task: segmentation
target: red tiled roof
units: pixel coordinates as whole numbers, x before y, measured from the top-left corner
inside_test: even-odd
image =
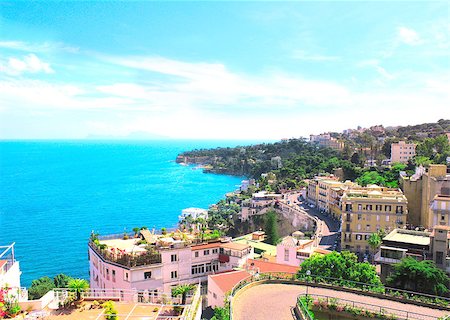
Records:
[[[251,266],[252,265],[252,263],[254,268],[258,268],[260,273],[269,272],[277,272],[296,273],[299,269],[299,267],[292,266],[276,263],[260,260],[258,260],[248,259],[247,266]]]
[[[4,267],[3,266],[7,264],[7,260],[0,260],[0,269]]]
[[[208,281],[210,280],[216,283],[218,287],[222,290],[223,294],[229,291],[238,283],[250,275],[247,271],[229,271],[231,272],[227,272],[214,275],[210,275]]]

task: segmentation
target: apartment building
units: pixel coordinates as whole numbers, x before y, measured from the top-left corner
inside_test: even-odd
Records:
[[[430,206],[428,220],[429,218],[428,224],[430,225],[438,226],[445,226],[450,227],[450,195],[443,195],[439,194],[434,197],[432,202]]]
[[[368,255],[371,252],[367,241],[371,234],[376,232],[381,229],[389,231],[395,228],[400,228],[406,225],[407,215],[407,199],[399,189],[386,188],[374,185],[371,185],[366,187],[352,188],[346,191],[342,197],[340,205],[341,209],[342,230],[341,245],[342,249],[349,250],[358,253],[364,253]]]
[[[312,179],[308,181],[308,184],[306,192],[306,199],[308,203],[316,206],[317,207],[319,203],[319,182],[325,180],[338,182],[338,178],[336,176],[332,175],[327,175],[325,176],[317,176]]]
[[[344,183],[340,182],[336,180],[330,180],[324,179],[318,181],[318,189],[317,208],[322,211],[329,213],[330,211],[330,204],[332,201],[331,192],[333,187],[334,188],[342,187]]]
[[[404,141],[400,141],[397,143],[392,143],[391,146],[391,163],[398,162],[405,163],[407,162],[415,156],[415,150],[416,144],[412,143],[408,143]]]
[[[439,217],[435,222],[435,215],[442,206],[449,207],[445,203],[445,199],[441,198],[434,201],[435,197],[438,195],[445,197],[450,195],[450,174],[447,174],[447,165],[430,165],[427,169],[420,167],[416,168],[415,174],[411,176],[401,175],[400,179],[400,186],[408,200],[408,223],[414,226],[421,226],[430,229],[435,225],[440,224]]]
[[[382,244],[379,251],[375,254],[375,261],[381,265],[381,278],[383,281],[390,275],[393,270],[393,265],[401,262],[402,258],[411,257],[419,261],[430,259],[430,237],[431,233],[419,231],[400,229],[395,229],[382,239]]]
[[[403,258],[410,257],[419,261],[428,260],[434,261],[439,268],[450,274],[450,226],[435,226],[432,232],[400,229],[395,229],[383,238],[380,249],[375,256],[375,261],[381,265],[381,277],[383,281],[392,273],[394,263],[400,263]]]
[[[335,138],[331,137],[331,135],[327,133],[322,133],[324,134],[314,135],[310,135],[310,142],[315,143],[319,145],[324,147],[328,147],[337,150],[342,150],[344,147],[344,142],[341,141]]]
[[[122,290],[133,289],[155,295],[163,293],[170,294],[172,287],[183,283],[198,283],[205,282],[209,274],[226,271],[242,266],[249,258],[253,258],[253,250],[251,246],[244,244],[217,241],[208,243],[204,243],[190,234],[180,232],[173,235],[154,235],[128,239],[122,235],[113,235],[95,238],[89,242],[89,251],[90,283],[91,289],[113,289]]]
[[[248,220],[250,216],[259,215],[265,214],[268,210],[274,206],[276,202],[280,201],[283,197],[283,194],[271,193],[265,191],[261,191],[256,193],[252,194],[252,198],[244,201],[243,200],[240,215],[240,220],[244,221]]]

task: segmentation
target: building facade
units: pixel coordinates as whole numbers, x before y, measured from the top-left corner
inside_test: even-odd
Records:
[[[407,162],[415,156],[415,150],[416,144],[412,143],[407,143],[404,141],[400,141],[397,143],[392,143],[391,146],[391,163],[398,162],[405,163]]]
[[[219,241],[208,243],[194,244],[182,239],[177,240],[170,237],[158,237],[154,243],[139,244],[143,241],[139,238],[125,239],[121,237],[109,236],[107,240],[89,241],[90,289],[128,290],[133,289],[157,295],[163,293],[169,294],[174,286],[185,283],[198,283],[205,282],[209,274],[231,270],[244,264],[248,258],[253,258],[253,249],[248,245],[229,242],[223,243]]]
[[[396,228],[403,228],[406,224],[408,211],[407,206],[407,199],[399,189],[393,189],[372,185],[370,186],[350,189],[345,192],[341,199],[340,207],[342,212],[341,217],[342,225],[341,248],[352,252],[370,254],[370,249],[367,241],[371,234],[376,232],[381,229],[385,230],[388,232]]]
[[[450,195],[450,174],[447,173],[447,165],[430,165],[427,169],[420,167],[416,168],[416,173],[411,176],[401,175],[400,180],[400,186],[408,200],[408,208],[409,216],[408,223],[415,227],[420,226],[429,229],[433,228],[433,225],[440,224],[439,221],[434,221],[437,208],[443,205],[443,199],[434,202],[434,198],[438,195],[445,197]]]

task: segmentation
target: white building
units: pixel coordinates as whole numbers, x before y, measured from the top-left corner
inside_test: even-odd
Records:
[[[182,210],[182,214],[179,216],[179,220],[181,221],[187,217],[189,216],[193,218],[194,220],[200,218],[202,218],[206,220],[208,217],[208,210],[199,208],[187,208]]]
[[[15,255],[14,248],[15,242],[10,245],[6,246],[0,246],[0,288],[8,288],[12,289],[7,293],[10,295],[17,295],[20,301],[27,300],[27,293],[25,289],[21,288],[20,277],[22,273],[20,269],[19,262],[15,259]]]

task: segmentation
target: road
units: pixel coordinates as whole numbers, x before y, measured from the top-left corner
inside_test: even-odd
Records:
[[[256,319],[260,320],[287,319],[292,320],[291,307],[295,306],[298,295],[306,293],[306,286],[282,284],[261,284],[250,288],[244,291],[232,301],[232,316],[233,320],[251,320]],[[328,289],[308,287],[308,294],[320,295],[342,299],[341,303],[348,303],[353,304],[357,307],[374,310],[385,309],[387,313],[394,314],[405,318],[407,311],[409,319],[436,319],[449,313],[449,312],[404,303],[357,294]]]

